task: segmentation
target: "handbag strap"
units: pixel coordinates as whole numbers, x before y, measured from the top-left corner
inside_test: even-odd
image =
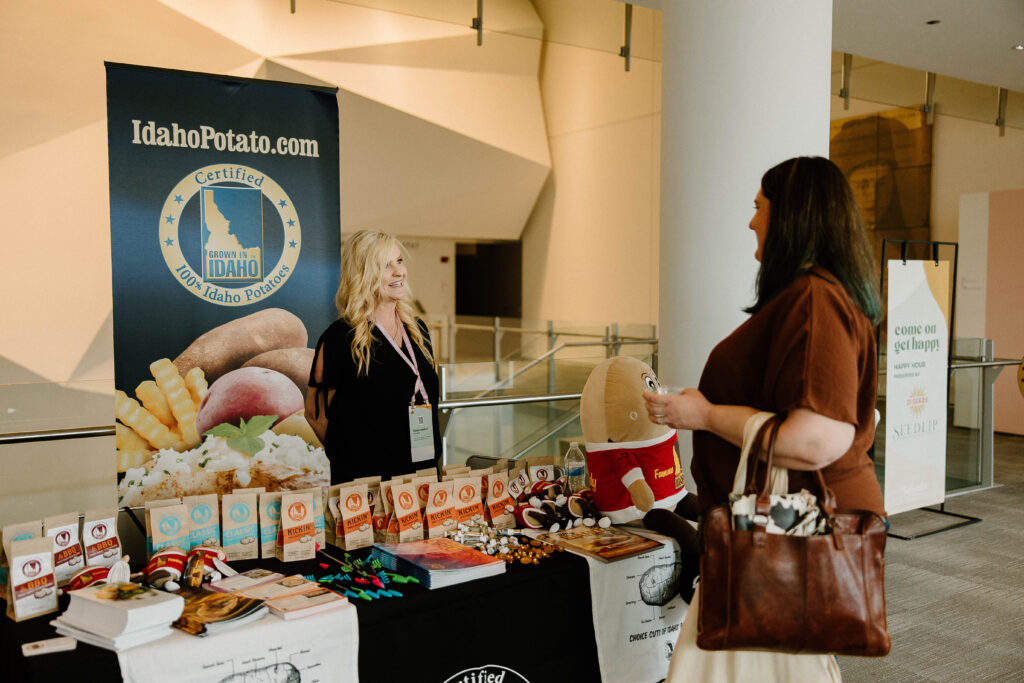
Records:
[[[746,493],[751,494],[757,492],[756,479],[759,459],[756,454],[761,451],[761,444],[765,443],[765,436],[772,423],[781,423],[781,416],[772,422],[768,422],[777,416],[772,412],[759,412],[750,416],[745,423],[740,457],[734,477],[732,493],[734,498]],[[771,493],[784,494],[788,492],[788,469],[783,467],[765,468],[770,474]],[[755,456],[750,458],[751,449],[755,451]]]
[[[835,516],[835,498],[834,493],[826,484],[821,469],[813,471],[820,490],[818,502],[826,521],[826,527],[833,538],[834,545],[837,550],[842,550],[844,546],[841,536],[837,531]],[[780,415],[777,419],[767,423],[758,431],[757,442],[762,443],[764,438],[761,432],[767,429],[771,429],[768,438],[765,461],[767,471],[772,472],[778,468],[774,468],[772,463],[777,435],[783,421]],[[769,477],[766,476],[764,484],[758,494],[755,506],[755,514],[766,516],[770,513],[771,508],[769,486]],[[758,524],[755,519],[754,545],[763,545],[765,529],[763,525]]]
[[[763,426],[768,420],[774,417],[774,413],[766,412],[757,412],[749,417],[744,424],[743,437],[739,461],[735,472],[732,492],[733,496],[741,496],[747,488],[749,454],[756,442],[759,451],[761,441],[756,437],[761,434]]]

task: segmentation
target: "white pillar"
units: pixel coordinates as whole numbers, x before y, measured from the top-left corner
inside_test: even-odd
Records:
[[[756,239],[748,227],[761,175],[774,164],[797,155],[828,156],[832,0],[668,0],[662,3],[663,33],[660,271],[659,304],[659,376],[663,383],[696,386],[710,350],[747,317],[741,310],[753,302]],[[680,435],[681,456],[689,464],[691,443],[688,433]]]

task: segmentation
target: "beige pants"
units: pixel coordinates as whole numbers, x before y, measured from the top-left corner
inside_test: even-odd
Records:
[[[730,683],[746,681],[798,683],[841,682],[841,675],[838,664],[832,655],[799,655],[759,651],[708,651],[698,648],[696,643],[700,588],[698,586],[685,617],[669,668],[665,683]]]

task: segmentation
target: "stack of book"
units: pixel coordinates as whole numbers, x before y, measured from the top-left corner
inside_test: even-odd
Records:
[[[434,538],[425,540],[402,543],[385,543],[375,545],[371,554],[387,569],[416,577],[422,585],[430,589],[443,587],[481,578],[497,575],[505,571],[506,563],[502,560],[447,538]]]
[[[345,597],[299,575],[294,575],[269,582],[241,591],[242,595],[265,600],[270,611],[283,619],[289,620],[303,617],[341,607],[349,602]]]
[[[187,588],[180,591],[185,603],[181,616],[172,624],[177,628],[192,635],[207,636],[262,619],[269,612],[263,600],[246,596],[239,592],[223,593],[200,588],[194,589]]]
[[[285,578],[283,574],[260,568],[254,568],[207,584],[207,588],[218,592],[227,593],[246,590],[262,584]]]
[[[182,613],[185,600],[180,596],[136,584],[96,584],[70,592],[70,601],[67,610],[51,623],[59,634],[72,637],[79,641],[117,652],[168,636],[172,633],[171,625]]]

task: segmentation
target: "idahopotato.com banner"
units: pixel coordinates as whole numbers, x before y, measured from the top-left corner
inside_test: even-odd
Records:
[[[315,340],[336,316],[333,301],[339,266],[338,108],[334,89],[107,63],[107,88],[115,381],[120,505],[137,505],[149,500],[254,486],[299,488],[329,483],[329,466],[301,414]],[[263,438],[271,426],[282,438]],[[223,438],[210,442],[210,429]]]
[[[943,502],[945,490],[949,316],[949,262],[890,260],[888,264],[888,319],[887,328],[884,503],[889,515]]]

